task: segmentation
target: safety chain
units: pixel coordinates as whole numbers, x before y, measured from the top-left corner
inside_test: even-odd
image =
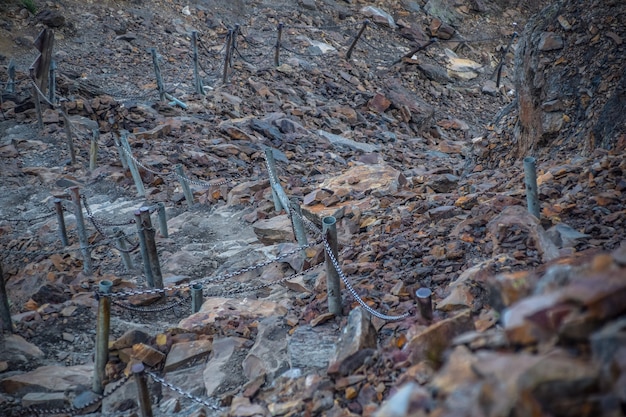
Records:
[[[99,243],[90,245],[83,248],[82,247],[74,248],[62,248],[57,250],[49,251],[35,251],[19,250],[3,249],[0,251],[4,253],[15,254],[27,255],[38,256],[48,256],[56,254],[60,254],[70,252],[76,252],[81,251],[84,249],[92,249],[103,246],[107,246],[112,242],[108,240],[105,240]]]
[[[86,409],[100,402],[114,393],[128,381],[129,376],[123,375],[119,380],[107,385],[106,388],[112,386],[113,388],[101,395],[96,395],[93,400],[81,407],[77,407],[71,406],[63,408],[53,409],[46,409],[33,406],[23,408],[18,415],[26,415],[30,416],[35,415],[52,415],[61,414],[74,416],[78,415]]]
[[[41,216],[27,219],[18,219],[4,218],[0,218],[0,221],[13,222],[19,223],[20,222],[31,222],[46,219],[51,217],[55,215],[57,213],[53,212],[52,212]]]
[[[334,268],[344,283],[346,287],[354,299],[367,311],[374,316],[386,321],[397,321],[405,319],[411,316],[411,314],[407,313],[397,316],[386,315],[375,310],[369,306],[363,301],[342,270],[337,259],[333,253],[330,244],[325,236],[323,239],[323,244],[326,252]]]
[[[206,406],[216,411],[221,410],[219,406],[215,404],[186,392],[180,388],[166,381],[162,378],[158,376],[154,373],[150,371],[144,372],[149,376],[156,382],[169,389],[195,402]]]
[[[162,306],[152,307],[139,307],[120,302],[110,297],[111,302],[115,305],[127,310],[142,313],[151,313],[160,312],[172,309],[187,302],[191,300],[190,295],[181,299],[166,305]]]
[[[99,233],[104,237],[114,243],[115,238],[104,233],[101,227],[103,226],[108,226],[113,227],[130,225],[135,223],[135,219],[132,219],[124,223],[114,224],[116,223],[108,223],[100,221],[97,221],[90,208],[87,199],[85,195],[82,195],[82,199],[85,207],[87,217]],[[128,249],[123,249],[118,247],[114,244],[111,245],[117,250],[124,253],[131,253],[135,251],[139,247],[140,243],[133,243],[124,233],[123,235],[124,239],[130,244],[134,246]],[[152,211],[156,205],[150,208]]]

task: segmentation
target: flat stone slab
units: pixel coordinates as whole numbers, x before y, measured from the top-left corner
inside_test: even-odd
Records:
[[[93,365],[79,365],[77,366],[45,366],[38,368],[34,371],[8,377],[0,381],[0,389],[5,392],[13,395],[31,392],[62,392],[75,390],[79,385],[90,386],[92,381],[93,373]]]

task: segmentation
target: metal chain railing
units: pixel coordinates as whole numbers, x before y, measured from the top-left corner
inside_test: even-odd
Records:
[[[30,222],[37,221],[49,218],[55,215],[56,214],[53,210],[53,212],[42,215],[37,217],[24,219],[12,218],[0,218],[0,221],[13,222],[17,223],[26,222]]]
[[[85,208],[86,216],[90,221],[99,234],[111,242],[115,242],[115,237],[107,235],[103,230],[101,222],[97,221],[91,210],[86,197],[83,193],[82,198],[83,204]],[[132,247],[127,249],[123,249],[112,243],[112,246],[117,250],[121,252],[128,253],[134,252],[140,246],[140,242],[134,243],[123,233],[123,237]],[[114,224],[114,226],[120,226],[134,224],[136,219],[132,219],[125,223],[117,225]]]
[[[150,371],[144,372],[153,379],[157,383],[195,402],[208,407],[213,410],[219,411],[220,409],[219,405],[191,394],[176,386],[166,381],[161,377]]]
[[[135,306],[125,303],[123,303],[112,298],[110,299],[112,304],[113,304],[124,309],[140,313],[152,313],[166,311],[172,309],[185,303],[190,301],[192,297],[188,296],[171,303],[165,305],[153,307],[145,307]]]

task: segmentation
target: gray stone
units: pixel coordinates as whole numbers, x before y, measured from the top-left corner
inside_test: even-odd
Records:
[[[40,392],[34,393],[28,393],[22,397],[22,407],[28,407],[32,406],[39,407],[46,409],[63,408],[67,407],[69,404],[68,400],[63,392],[44,393]]]
[[[372,19],[376,23],[380,24],[385,25],[394,29],[398,27],[397,26],[392,16],[386,12],[379,8],[372,6],[367,6],[359,10],[363,15]]]
[[[608,324],[591,336],[591,348],[594,361],[599,364],[606,365],[610,363],[615,353],[622,347],[626,346],[626,318],[622,318]]]
[[[6,393],[13,394],[42,391],[56,392],[73,391],[80,385],[86,386],[91,384],[93,373],[93,365],[81,365],[77,366],[44,366],[30,372],[10,376],[0,381],[0,389]]]
[[[27,363],[44,357],[44,353],[36,346],[28,342],[23,338],[16,334],[10,334],[1,339],[0,340],[0,361],[5,361],[10,364],[15,363]]]
[[[317,134],[322,137],[329,141],[333,146],[338,147],[347,147],[351,149],[358,150],[365,152],[374,152],[380,150],[380,146],[372,144],[357,142],[353,140],[322,130],[318,130]]]
[[[425,63],[420,63],[417,67],[427,78],[431,80],[442,84],[446,84],[452,82],[452,79],[448,75],[446,69],[438,65]]]
[[[265,374],[270,381],[289,368],[287,349],[287,337],[288,330],[285,326],[282,318],[277,316],[273,316],[264,319],[259,322],[256,340],[242,364],[245,376],[250,380],[254,379],[260,375]]]
[[[240,364],[239,354],[243,345],[247,342],[247,339],[231,337],[221,338],[213,340],[213,355],[206,365],[203,372],[203,378],[207,396],[213,396],[232,388],[231,381],[236,381],[240,378],[243,379],[243,375],[239,376],[242,370]],[[240,372],[232,372],[237,369]]]
[[[338,332],[335,325],[326,324],[328,325],[313,327],[306,325],[297,327],[293,334],[288,339],[288,351],[290,364],[292,368],[324,368],[328,367],[329,361],[335,350],[335,347],[338,336]],[[315,349],[310,348],[312,341],[314,341]]]
[[[260,220],[253,224],[253,229],[258,238],[263,244],[268,245],[292,241],[294,240],[291,222],[287,215],[285,214],[266,219]]]
[[[424,10],[430,15],[436,17],[445,22],[451,25],[454,25],[458,23],[462,20],[461,15],[455,11],[454,7],[452,6],[448,0],[429,0],[424,7]]]
[[[552,32],[543,32],[540,37],[538,45],[539,50],[544,52],[562,49],[564,45],[563,37]]]
[[[329,375],[348,375],[362,365],[367,358],[373,354],[373,350],[377,345],[377,336],[376,331],[370,320],[370,316],[361,307],[357,307],[350,312],[346,325],[343,329],[337,343],[337,347],[335,352],[331,358],[327,371]]]
[[[375,412],[374,417],[404,417],[410,414],[409,412],[412,404],[418,403],[421,400],[423,402],[430,398],[430,394],[426,389],[421,387],[415,382],[409,382],[401,387],[383,403],[379,409]]]

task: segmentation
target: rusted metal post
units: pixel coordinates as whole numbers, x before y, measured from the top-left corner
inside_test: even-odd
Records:
[[[307,245],[307,238],[303,220],[301,207],[297,198],[293,198],[290,200],[291,206],[291,216],[294,234],[299,245],[302,247]]]
[[[145,196],[145,191],[142,180],[141,176],[138,169],[132,156],[132,152],[128,140],[128,132],[124,131],[120,131],[120,141],[127,158],[128,167],[130,170],[137,190],[137,194],[140,198]]]
[[[163,280],[158,255],[155,239],[155,235],[156,233],[151,221],[150,212],[150,207],[141,207],[139,211],[145,238],[147,252],[150,268],[152,272],[154,287],[161,289],[163,288]]]
[[[139,240],[140,252],[143,264],[143,268],[147,283],[149,287],[154,288],[154,281],[152,271],[150,264],[144,231],[143,223],[141,218],[141,214],[140,210],[136,210],[134,213],[137,230],[137,235]]]
[[[126,239],[125,241],[125,236],[122,230],[116,228],[115,235],[119,249],[120,255],[122,259],[123,264],[126,270],[126,271],[130,272],[133,268],[133,264],[129,254],[127,250]]]
[[[268,170],[268,174],[270,178],[270,181],[272,196],[276,212],[280,212],[283,208],[275,183],[277,180],[275,164],[275,160],[273,154],[272,148],[265,148],[265,155],[267,163]]]
[[[277,36],[277,40],[275,45],[274,58],[274,64],[277,68],[280,64],[280,56],[281,42],[283,26],[284,26],[283,23],[279,23],[277,29],[278,33]]]
[[[540,220],[540,212],[538,194],[538,190],[536,172],[536,160],[532,157],[526,157],[524,160],[525,184],[528,212]]]
[[[89,167],[90,171],[94,171],[96,168],[97,159],[98,143],[100,134],[99,133],[99,129],[93,129],[92,134],[90,150],[90,163]]]
[[[73,143],[71,127],[71,124],[64,105],[63,105],[61,113],[64,121],[64,128],[66,136],[66,140],[70,154],[71,165],[76,165],[76,154],[75,149]]]
[[[365,20],[361,28],[350,46],[346,54],[346,59],[350,59],[354,49],[359,39],[360,39],[366,28],[369,23],[369,20]]]
[[[82,209],[80,192],[78,186],[69,187],[72,201],[74,204],[78,235],[83,261],[83,272],[87,275],[92,275],[92,263],[87,235],[84,220]]]
[[[64,213],[62,204],[62,200],[58,198],[54,199],[55,210],[57,217],[59,230],[59,234],[61,242],[64,247],[69,245],[69,243],[64,217]]]
[[[8,294],[6,290],[2,266],[2,264],[0,261],[0,319],[2,322],[2,331],[7,331],[13,333],[14,331],[11,317],[9,301],[8,300]]]
[[[147,383],[146,377],[144,372],[145,368],[143,363],[139,362],[131,365],[131,371],[132,371],[137,385],[137,389],[139,400],[139,404],[141,412],[142,417],[153,417],[153,415]]]
[[[127,158],[119,138],[116,134],[113,134],[114,142],[116,147],[118,151],[119,157],[122,164],[123,169],[125,170],[129,168],[127,161]]]
[[[230,56],[229,65],[232,69],[232,61],[234,54],[235,51],[237,51],[237,37],[239,32],[240,26],[239,24],[236,24],[233,30],[231,37]]]
[[[340,266],[334,264],[328,252],[329,247],[334,257],[338,262],[338,245],[336,223],[335,217],[331,216],[327,216],[322,219],[323,232],[324,238],[328,244],[328,247],[325,247],[325,257],[327,281],[327,290],[328,306],[329,312],[337,316],[341,316],[342,314],[340,283],[340,278],[337,269]]]
[[[182,187],[185,199],[188,205],[191,206],[194,204],[194,199],[193,195],[189,186],[188,179],[186,175],[183,170],[182,164],[177,164],[174,168]]]
[[[421,315],[426,321],[431,321],[433,317],[432,304],[432,291],[427,288],[423,287],[418,289],[415,293],[418,306]]]
[[[225,85],[228,81],[228,69],[230,65],[231,55],[232,51],[231,51],[233,31],[229,29],[226,40],[225,53],[225,57],[223,67],[222,81]]]
[[[161,101],[165,101],[165,91],[164,84],[162,79],[160,67],[158,61],[158,57],[157,53],[156,48],[150,48],[150,50],[152,57],[154,69],[156,77],[157,85]]]
[[[194,76],[196,92],[197,94],[204,95],[204,91],[201,77],[199,71],[198,53],[197,40],[197,31],[193,30],[191,33],[192,45],[192,49],[194,69]]]
[[[157,203],[157,208],[159,227],[161,235],[165,238],[168,238],[169,236],[167,225],[167,221],[165,205],[162,201]]]
[[[200,310],[203,303],[203,287],[201,283],[195,283],[191,285],[192,308],[192,313],[196,313]]]
[[[108,280],[102,280],[99,284],[98,310],[97,323],[95,360],[94,367],[94,376],[93,380],[92,391],[97,394],[102,394],[104,390],[105,368],[108,361],[108,351],[110,324],[110,298],[104,294],[110,294],[112,282]]]

